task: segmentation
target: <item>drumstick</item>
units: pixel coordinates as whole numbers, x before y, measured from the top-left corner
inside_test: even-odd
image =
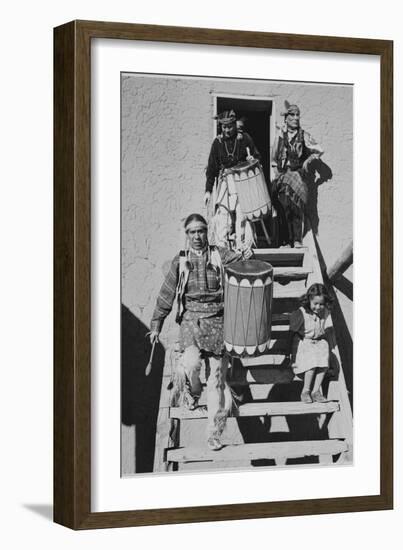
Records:
[[[250,152],[250,148],[248,147],[246,147],[247,152],[247,156],[250,157],[251,156]]]
[[[150,373],[152,369],[152,362],[155,348],[156,342],[157,344],[157,339],[155,339],[153,343],[149,361],[146,367],[145,372],[145,376],[148,376]]]

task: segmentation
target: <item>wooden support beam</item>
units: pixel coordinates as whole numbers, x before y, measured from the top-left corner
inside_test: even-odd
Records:
[[[353,242],[351,241],[347,247],[343,251],[339,258],[337,260],[327,272],[329,279],[332,282],[338,279],[348,268],[353,262]]]
[[[353,301],[353,283],[347,279],[347,278],[342,275],[341,275],[335,279],[332,280],[333,286],[338,290],[344,294],[349,300]]]

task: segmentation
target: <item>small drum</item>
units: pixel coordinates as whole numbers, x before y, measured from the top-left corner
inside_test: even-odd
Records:
[[[231,168],[226,169],[225,176],[230,195],[236,193],[243,215],[251,221],[260,219],[267,215],[271,209],[271,201],[262,168],[258,160],[246,161]]]
[[[224,312],[224,344],[227,352],[234,356],[242,357],[263,354],[268,347],[270,342],[273,284],[273,269],[271,265],[265,262],[257,260],[246,260],[237,262],[224,267],[225,271]]]

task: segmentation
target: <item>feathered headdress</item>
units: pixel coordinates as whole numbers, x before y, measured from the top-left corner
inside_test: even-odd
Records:
[[[300,110],[298,106],[295,104],[290,104],[286,99],[284,102],[284,111],[280,113],[280,115],[286,117],[288,114],[297,112],[296,113],[300,114]]]

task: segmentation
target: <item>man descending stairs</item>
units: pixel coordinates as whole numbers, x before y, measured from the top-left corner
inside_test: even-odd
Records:
[[[255,257],[270,263],[274,268],[273,309],[271,343],[265,355],[242,359],[233,359],[228,378],[234,397],[235,405],[222,438],[223,448],[217,451],[208,449],[203,436],[207,419],[204,388],[197,407],[193,410],[179,406],[175,398],[174,375],[174,358],[168,352],[164,371],[157,431],[154,471],[250,468],[258,466],[288,466],[298,464],[334,464],[352,462],[352,414],[337,347],[333,331],[331,345],[331,375],[325,379],[323,391],[327,402],[306,404],[300,401],[302,382],[294,376],[287,354],[290,313],[299,307],[299,299],[313,282],[323,282],[312,233],[308,231],[303,248],[255,249]]]

